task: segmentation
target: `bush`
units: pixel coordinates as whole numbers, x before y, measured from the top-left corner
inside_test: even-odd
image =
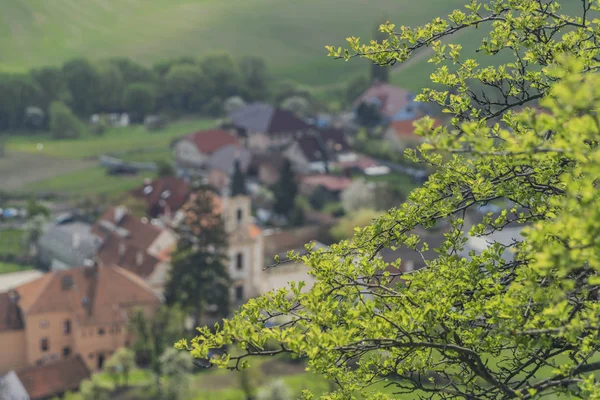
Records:
[[[49,113],[50,117],[50,130],[53,137],[58,139],[69,138],[75,138],[80,136],[82,128],[81,123],[73,113],[70,108],[61,102],[56,101],[51,104]]]

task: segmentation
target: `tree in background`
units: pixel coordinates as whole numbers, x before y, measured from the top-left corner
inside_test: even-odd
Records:
[[[442,65],[431,76],[440,89],[425,89],[416,100],[443,103],[452,118],[451,127],[435,127],[431,117],[419,121],[417,131],[427,142],[407,154],[412,160],[437,168],[424,186],[413,191],[405,203],[373,221],[347,241],[291,259],[308,264],[317,281],[307,294],[294,289],[254,299],[214,334],[203,328],[194,344],[180,343],[179,348],[193,347],[196,355],[203,358],[210,347],[243,343],[245,354],[270,354],[261,347],[267,340],[279,340],[284,350],[308,356],[311,369],[339,384],[330,399],[366,398],[385,399],[401,396],[447,399],[479,399],[600,398],[600,385],[594,376],[598,373],[600,306],[598,291],[600,280],[600,194],[597,188],[600,165],[598,111],[600,104],[600,57],[597,3],[583,2],[476,0],[463,9],[415,29],[385,25],[388,41],[363,45],[359,39],[349,39],[348,56],[360,55],[379,63],[402,62],[429,45],[433,50],[432,61]],[[389,271],[390,264],[379,257],[380,250],[404,246],[423,253],[430,248],[417,233],[439,222],[449,222],[444,238],[423,269],[407,273]],[[453,45],[447,36],[458,31],[485,35],[477,57],[491,56],[482,63],[461,55],[461,46]],[[493,200],[506,200],[501,213],[485,215],[464,233],[465,213]],[[478,80],[502,96],[497,103],[469,89],[471,80]],[[464,255],[466,235],[493,242],[489,247]],[[524,227],[524,234],[514,233],[509,241],[497,241],[488,235],[499,230]],[[286,315],[286,327],[267,328],[264,321],[274,315]],[[238,358],[226,356],[210,360],[217,365],[234,365]],[[390,387],[386,391],[371,384],[384,379]],[[346,56],[333,48],[329,52],[334,57]],[[448,97],[449,88],[456,88],[456,95]]]
[[[283,380],[277,379],[267,385],[263,388],[259,390],[256,400],[292,400],[293,396],[290,389]]]
[[[137,362],[143,365],[150,367],[155,376],[156,390],[159,394],[162,392],[161,381],[163,374],[163,365],[161,364],[160,357],[166,350],[170,349],[175,341],[182,336],[185,330],[185,313],[178,307],[173,307],[161,306],[151,319],[146,318],[142,310],[135,310],[129,319],[129,324],[128,328],[135,338],[132,346]]]
[[[348,214],[338,221],[330,230],[330,235],[334,240],[338,241],[352,238],[358,229],[366,227],[379,217],[381,216],[382,212],[369,208],[365,208],[370,205],[367,202],[363,207],[353,211],[354,212]]]
[[[234,170],[230,182],[230,196],[246,195],[247,193],[245,174],[242,172],[240,162],[237,158],[234,162]]]
[[[199,65],[187,64],[178,64],[171,67],[165,76],[163,86],[163,95],[168,106],[173,109],[188,112],[200,112],[205,108],[208,101],[213,90],[212,87],[215,84],[204,73]]]
[[[201,60],[200,65],[202,71],[207,80],[214,83],[210,89],[208,94],[210,99],[221,99],[218,104],[222,105],[222,100],[235,95],[239,95],[243,90],[242,80],[239,68],[232,57],[228,54],[224,53],[217,53],[205,57]]]
[[[160,177],[165,177],[174,176],[175,174],[175,170],[172,164],[169,162],[163,159],[160,160],[156,162],[157,168],[157,175]]]
[[[295,206],[295,200],[298,190],[295,174],[293,170],[291,162],[286,158],[283,165],[278,182],[273,186],[273,193],[275,197],[275,201],[273,209],[276,214],[283,216],[289,217]]]
[[[381,82],[385,83],[389,82],[389,78],[390,68],[388,65],[383,65],[372,63],[371,66],[371,83]],[[373,39],[377,41],[381,41],[387,39],[388,36],[389,35],[379,29],[380,25],[381,24],[377,24],[374,29]]]
[[[51,104],[49,112],[50,124],[50,131],[55,139],[75,138],[80,136],[82,129],[82,124],[69,108],[63,103],[56,101]]]
[[[75,114],[81,117],[87,117],[98,110],[98,98],[100,89],[102,82],[102,77],[97,68],[89,61],[85,59],[74,59],[64,64],[62,68],[62,73],[68,88],[72,100],[70,104]]]
[[[42,67],[44,68],[34,69],[30,71],[30,75],[37,84],[41,90],[40,105],[45,112],[48,113],[50,105],[53,101],[60,101],[68,105],[72,100],[71,94],[68,88],[67,83],[61,69],[54,67]]]
[[[117,67],[120,72],[124,86],[126,87],[134,83],[140,83],[155,84],[158,82],[159,78],[158,74],[151,69],[143,65],[123,57],[109,58],[107,62]]]
[[[98,75],[98,86],[96,104],[94,110],[95,112],[108,113],[121,112],[123,109],[123,104],[124,92],[126,85],[120,70],[117,65],[106,61],[97,63],[95,67]]]
[[[244,394],[245,400],[254,400],[259,387],[263,379],[261,371],[260,366],[255,366],[251,368],[247,368],[243,370],[239,371],[238,375],[239,379],[239,386],[241,390]]]
[[[89,379],[82,381],[79,388],[79,394],[82,400],[106,400],[110,399],[110,389],[104,384],[100,380],[98,375],[94,375]]]
[[[142,122],[146,116],[150,114],[155,110],[157,101],[157,95],[155,86],[150,83],[144,83],[136,82],[128,85],[125,89],[123,95],[123,107],[126,112],[130,113],[132,122]]]
[[[346,212],[352,212],[361,209],[368,205],[371,206],[375,203],[376,199],[375,187],[375,183],[366,181],[365,179],[356,179],[341,193],[340,198],[341,202]]]
[[[190,391],[192,372],[194,368],[193,358],[188,354],[178,351],[173,348],[168,348],[160,356],[159,361],[164,377],[166,378],[164,390],[160,394],[160,398],[166,400],[184,400],[189,397]]]
[[[239,96],[233,96],[226,99],[223,105],[223,109],[226,114],[228,115],[246,106],[246,102]]]
[[[243,56],[238,63],[242,81],[244,96],[251,101],[258,101],[267,99],[269,95],[269,88],[271,80],[265,61],[261,58],[253,56]]]
[[[345,95],[346,103],[350,105],[361,95],[368,89],[369,85],[369,80],[363,75],[358,76],[348,83]]]
[[[281,104],[281,108],[290,111],[301,118],[305,118],[309,117],[312,113],[312,108],[310,102],[305,97],[297,96],[293,96],[287,98],[283,100]]]
[[[14,74],[0,73],[0,93],[3,93],[0,97],[0,130],[16,129],[24,127],[26,120],[26,109],[31,106],[37,106],[41,105],[41,90],[38,84],[29,76],[25,74]]]
[[[131,350],[127,348],[120,348],[109,358],[103,368],[103,370],[107,372],[111,376],[115,383],[115,387],[118,389],[122,387],[127,388],[129,384],[129,374],[135,367],[135,353]]]
[[[172,266],[165,292],[165,297],[167,304],[179,304],[192,315],[196,326],[200,325],[203,315],[214,307],[214,314],[219,317],[226,316],[229,311],[230,295],[230,281],[227,270],[227,237],[223,219],[218,209],[217,196],[207,188],[201,188],[191,196],[190,201],[182,207],[183,219],[176,231],[179,238],[176,249],[172,258]]]

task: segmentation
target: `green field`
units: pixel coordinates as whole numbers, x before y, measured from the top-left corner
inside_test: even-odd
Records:
[[[0,274],[4,274],[9,273],[24,271],[33,269],[33,267],[20,265],[12,263],[0,262]]]
[[[430,0],[425,3],[408,0],[314,0],[292,1],[270,0],[221,1],[215,0],[18,0],[0,0],[0,50],[0,70],[19,71],[43,65],[58,65],[68,59],[81,56],[95,59],[116,56],[127,56],[149,65],[157,61],[180,56],[200,56],[217,51],[227,51],[235,55],[255,55],[265,58],[276,76],[310,84],[325,84],[338,82],[366,69],[366,63],[336,61],[326,57],[325,45],[344,45],[347,36],[371,38],[374,25],[388,19],[399,25],[411,25],[420,24],[463,5],[467,0]]]
[[[18,136],[14,135],[7,141],[7,151],[39,154],[64,158],[86,159],[108,153],[133,151],[143,149],[152,149],[165,152],[169,150],[169,146],[172,140],[195,131],[214,127],[215,121],[207,119],[178,120],[159,131],[149,132],[141,125],[134,125],[123,128],[112,128],[103,135],[99,136],[86,133],[78,139],[58,140],[51,139],[49,135]],[[42,150],[38,150],[38,143],[43,145]]]
[[[136,175],[114,176],[108,175],[103,167],[92,167],[80,170],[32,183],[25,186],[22,191],[26,193],[33,193],[48,192],[71,196],[75,196],[85,194],[99,194],[111,196],[116,196],[141,185],[145,177],[153,178],[155,174],[143,171]]]
[[[19,229],[2,229],[0,232],[0,255],[5,255],[10,254],[17,255],[21,255],[25,249],[24,250],[23,235],[23,231]]]

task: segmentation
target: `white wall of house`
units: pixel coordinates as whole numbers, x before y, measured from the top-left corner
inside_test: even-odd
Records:
[[[200,152],[195,145],[195,144],[187,140],[179,140],[174,146],[174,151],[177,162],[184,165],[196,167],[200,168],[204,166],[208,159],[208,156]]]

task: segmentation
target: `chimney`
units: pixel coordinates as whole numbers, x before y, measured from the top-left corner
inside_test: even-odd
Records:
[[[138,267],[141,266],[144,260],[144,255],[142,251],[138,251],[138,253],[136,255],[136,263]]]
[[[79,233],[74,233],[72,237],[72,246],[74,249],[78,249],[80,244],[81,240]]]
[[[118,206],[115,208],[114,215],[115,223],[118,224],[120,224],[127,213],[127,211],[126,207],[122,206]]]

